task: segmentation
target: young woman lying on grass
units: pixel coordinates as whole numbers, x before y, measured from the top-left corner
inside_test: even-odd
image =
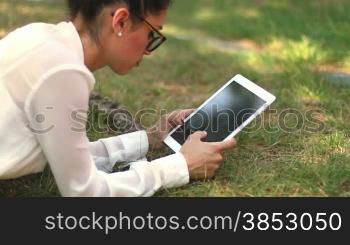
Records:
[[[180,152],[151,162],[140,161],[146,154],[149,148],[163,148],[162,141],[172,128],[179,124],[193,110],[180,110],[161,118],[156,125],[147,130],[89,142],[85,126],[79,121],[73,119],[76,113],[85,118],[88,110],[89,95],[96,83],[92,72],[108,65],[116,74],[125,75],[134,67],[140,64],[144,55],[149,55],[167,39],[160,32],[165,22],[170,0],[68,0],[71,17],[71,22],[63,22],[56,25],[40,23],[30,24],[9,34],[0,41],[0,95],[2,102],[0,109],[0,137],[2,141],[0,148],[0,179],[10,179],[42,171],[48,162],[62,196],[150,196],[160,189],[180,186],[188,183],[190,179],[203,179],[212,177],[222,162],[222,152],[235,146],[234,140],[217,143],[208,143],[200,141],[205,137],[205,132],[197,132],[189,137]],[[112,173],[112,170],[116,162],[133,161],[128,171]]]

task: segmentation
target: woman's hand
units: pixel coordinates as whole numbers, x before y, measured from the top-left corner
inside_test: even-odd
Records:
[[[236,139],[230,139],[220,142],[208,143],[210,142],[201,142],[207,136],[207,132],[195,132],[187,139],[185,143],[180,150],[180,151],[184,156],[187,162],[190,178],[194,180],[203,179],[208,179],[213,177],[220,166],[221,162],[223,161],[223,157],[222,153],[226,150],[231,149],[236,145]]]
[[[170,132],[173,129],[179,125],[183,125],[184,121],[184,119],[190,115],[191,113],[195,111],[195,109],[186,109],[182,110],[177,110],[165,115],[161,116],[157,123],[153,126],[150,128],[146,130],[150,147],[150,149],[155,150],[153,149],[157,150],[161,149],[166,145],[162,142]]]

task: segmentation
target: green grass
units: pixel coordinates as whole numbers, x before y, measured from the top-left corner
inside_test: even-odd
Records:
[[[145,59],[141,67],[124,77],[117,76],[107,69],[96,72],[97,83],[96,90],[126,105],[134,113],[147,108],[172,110],[179,108],[189,108],[198,106],[213,92],[236,73],[240,73],[259,83],[277,96],[277,100],[271,108],[279,115],[288,108],[299,110],[304,120],[310,111],[319,110],[318,114],[303,124],[297,122],[294,117],[287,114],[284,123],[271,111],[258,120],[246,130],[238,135],[238,147],[225,155],[225,160],[215,179],[209,181],[195,182],[180,188],[159,191],[158,196],[350,196],[350,108],[350,88],[333,86],[323,73],[318,72],[318,67],[326,65],[344,70],[350,70],[350,17],[348,13],[350,9],[350,2],[345,0],[313,0],[309,1],[297,0],[218,0],[214,1],[204,0],[183,1],[177,0],[169,13],[168,24],[164,31],[170,39],[154,55]],[[60,4],[27,3],[23,1],[9,1],[0,0],[0,35],[27,23],[37,21],[57,22],[65,18],[65,8]],[[0,196],[55,196],[59,195],[49,170],[47,168],[44,173],[15,180],[0,181]],[[203,42],[207,39],[238,41],[251,46],[252,51],[223,50],[211,43]],[[170,151],[150,152],[148,157],[152,159],[169,154]],[[156,114],[145,119],[144,123],[150,126],[156,119]],[[93,132],[89,132],[89,138],[94,139],[106,136]],[[310,128],[316,129],[320,124],[322,130],[310,133]],[[282,130],[281,125],[293,127],[293,130]],[[183,34],[198,41],[182,39]]]

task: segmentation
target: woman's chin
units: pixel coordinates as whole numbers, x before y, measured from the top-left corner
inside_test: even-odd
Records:
[[[116,74],[121,75],[121,76],[126,75],[130,72],[132,68],[116,69],[111,68]]]
[[[117,74],[123,76],[128,74],[130,70],[126,71],[117,72]]]

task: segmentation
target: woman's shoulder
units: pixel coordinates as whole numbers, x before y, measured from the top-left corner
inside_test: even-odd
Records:
[[[5,65],[3,67],[8,69],[8,73],[16,73],[20,70],[22,76],[30,77],[31,83],[36,83],[43,79],[43,77],[47,77],[58,72],[63,73],[78,72],[84,75],[87,81],[93,86],[95,82],[93,75],[86,67],[84,63],[84,58],[83,49],[79,35],[71,22],[62,22],[57,25],[41,23],[34,23],[21,28],[8,35],[0,46],[4,54],[0,59],[0,63]],[[24,45],[18,45],[22,41],[25,40]]]
[[[74,63],[84,65],[84,60],[83,49],[79,35],[71,22],[62,22],[58,24],[36,23],[29,24],[17,29],[10,33],[1,40],[0,48],[3,52],[2,58],[8,64],[14,63],[19,64],[19,61],[28,62],[36,62],[41,64],[46,63]]]

